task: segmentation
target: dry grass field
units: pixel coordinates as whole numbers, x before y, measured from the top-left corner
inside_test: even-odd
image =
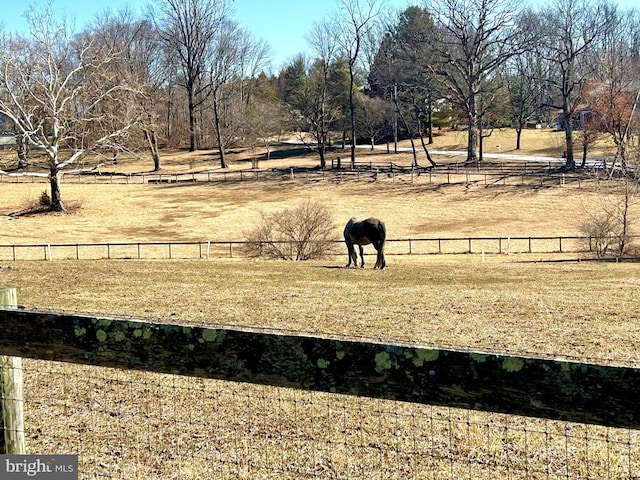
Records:
[[[352,216],[379,216],[387,223],[390,238],[414,237],[517,236],[576,235],[585,212],[601,202],[592,190],[544,188],[536,189],[468,187],[462,184],[447,186],[427,184],[423,176],[410,185],[406,178],[394,182],[384,179],[375,183],[368,181],[341,183],[323,182],[319,185],[302,181],[284,182],[248,182],[154,185],[131,184],[127,185],[77,184],[72,177],[62,187],[63,200],[80,208],[68,214],[12,218],[5,214],[18,211],[35,202],[48,185],[39,183],[0,184],[0,244],[36,243],[240,240],[260,216],[260,212],[280,211],[298,200],[312,198],[327,204],[336,218],[338,237],[342,223]],[[168,152],[163,159],[163,172],[219,171],[214,152]],[[531,130],[524,133],[522,154],[560,156],[561,132]],[[313,167],[317,165],[317,157],[307,152],[299,154],[259,162],[260,168]],[[411,155],[407,153],[393,154],[363,149],[358,151],[358,160],[410,165]],[[149,171],[150,160],[130,158],[100,169],[100,173]],[[433,149],[464,149],[463,132],[448,132],[435,138]],[[231,155],[230,170],[250,168],[251,151],[242,150]],[[496,132],[493,139],[501,144],[503,154],[511,151],[506,145],[514,143],[513,132]],[[338,149],[330,153],[329,161],[338,156],[347,157],[349,152]],[[438,156],[438,161],[443,163],[460,161],[460,157]],[[603,142],[592,154],[598,154],[611,148]]]
[[[640,447],[636,432],[632,432],[368,400],[128,372],[115,372],[26,361],[30,451],[82,452],[85,471],[81,478],[469,478],[610,478],[639,478]],[[401,340],[445,347],[540,355],[637,366],[640,337],[638,306],[640,279],[637,263],[531,263],[560,256],[526,255],[468,255],[389,256],[387,270],[345,269],[346,253],[308,263],[229,258],[201,260],[0,261],[0,284],[17,287],[19,304],[61,310],[86,311],[180,322],[238,324],[325,334]],[[582,218],[604,198],[594,183],[540,188],[511,186],[439,185],[382,179],[377,182],[306,182],[302,180],[147,185],[62,184],[63,198],[80,206],[69,213],[8,217],[38,198],[45,184],[0,182],[0,244],[46,243],[241,240],[263,212],[275,212],[308,198],[324,202],[335,216],[337,238],[348,217],[374,215],[386,220],[389,238],[578,235]],[[193,156],[174,151],[163,158],[165,172],[216,169],[215,156],[209,151]],[[523,139],[526,154],[559,156],[563,146],[555,132],[527,131]],[[260,168],[316,165],[313,155],[261,161]],[[435,149],[456,149],[465,143],[460,133],[437,136]],[[408,155],[363,151],[358,156],[399,163],[410,161]],[[148,171],[148,160],[119,161],[119,171]],[[514,138],[498,131],[489,143],[507,153]],[[250,168],[250,152],[236,152],[231,169]],[[332,156],[348,157],[346,152],[331,152]]]

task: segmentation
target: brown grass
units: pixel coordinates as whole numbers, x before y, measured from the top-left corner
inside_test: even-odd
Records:
[[[260,216],[261,211],[268,213],[281,210],[297,199],[313,198],[326,203],[339,224],[353,216],[378,216],[387,222],[390,238],[417,237],[579,235],[580,216],[597,198],[591,189],[575,190],[575,185],[565,189],[549,188],[527,189],[508,187],[487,188],[481,182],[470,187],[462,182],[452,186],[429,184],[427,177],[421,176],[411,185],[406,177],[393,181],[383,176],[375,185],[368,179],[337,184],[333,182],[305,183],[302,178],[293,182],[266,182],[153,185],[103,185],[64,183],[62,189],[63,201],[83,207],[69,214],[12,218],[5,215],[23,210],[35,202],[47,188],[46,184],[0,184],[0,243],[136,242],[141,241],[240,240]],[[163,172],[218,170],[214,152],[168,152],[163,157]],[[560,143],[561,132],[527,130],[524,136],[522,154],[540,154]],[[317,166],[317,157],[311,153],[261,162],[260,168],[284,168],[292,165],[312,167]],[[411,154],[391,154],[358,150],[358,160],[410,164]],[[100,168],[101,173],[148,171],[149,161],[139,158],[122,159],[117,166]],[[464,147],[464,132],[447,132],[437,137],[434,149],[455,149]],[[250,168],[249,151],[239,150],[230,155],[230,170]],[[494,132],[495,140],[501,144],[503,153],[509,151],[508,144],[514,142],[512,130]],[[347,151],[338,149],[330,153],[330,158],[349,156]],[[439,162],[460,161],[460,158],[440,157]]]
[[[482,264],[481,255],[409,257],[392,256],[388,270],[381,271],[338,268],[346,262],[346,255],[313,262],[293,262],[233,259],[189,261],[95,261],[9,262],[2,265],[3,284],[17,285],[20,303],[69,310],[78,310],[207,323],[239,324],[309,332],[396,339],[458,348],[556,355],[636,364],[640,338],[635,293],[640,284],[635,264],[598,264],[588,263],[548,264],[514,263],[514,258],[502,255],[488,256]]]
[[[271,213],[282,210],[298,200],[310,198],[325,203],[339,225],[353,216],[377,216],[387,223],[389,238],[419,237],[511,236],[578,235],[581,219],[586,207],[596,202],[597,194],[590,190],[579,191],[574,187],[533,190],[453,186],[409,185],[384,181],[374,184],[367,181],[362,182],[307,184],[301,182],[258,182],[169,186],[129,185],[63,185],[63,197],[83,204],[82,208],[69,214],[55,214],[15,218],[5,215],[22,209],[22,205],[40,194],[44,186],[38,184],[0,185],[0,211],[5,214],[0,219],[0,244],[35,243],[171,241],[220,241],[241,240],[260,218],[260,212]],[[335,230],[339,236],[341,224]]]
[[[640,458],[637,433],[554,422],[271,388],[26,361],[28,451],[82,453],[82,478],[328,478],[631,478]],[[539,259],[540,255],[488,255],[473,255],[390,256],[387,270],[345,269],[346,254],[308,263],[237,259],[173,261],[0,261],[0,283],[17,287],[19,303],[31,306],[155,318],[176,322],[241,324],[339,335],[408,340],[426,344],[470,349],[572,357],[636,366],[640,337],[636,298],[640,282],[636,264],[569,263],[551,264],[516,262]],[[281,181],[179,185],[63,185],[63,198],[82,203],[82,208],[72,213],[11,218],[5,215],[38,198],[45,185],[0,183],[0,244],[80,242],[241,239],[262,211],[273,212],[307,197],[325,202],[335,215],[337,236],[344,221],[351,216],[377,215],[386,221],[390,237],[577,235],[581,216],[601,195],[589,184],[537,189],[520,187],[411,184],[381,179],[378,183]],[[166,171],[213,168],[214,156],[202,151],[195,156],[174,152],[163,159]],[[556,134],[549,133],[526,153],[557,153]],[[260,163],[262,167],[315,164],[313,155]],[[464,141],[458,133],[437,137],[442,149]],[[147,163],[121,161],[118,169],[144,172]],[[248,168],[246,153],[238,152],[231,168]],[[535,143],[529,137],[540,132],[527,131],[524,145]],[[361,153],[390,161],[385,153]],[[499,139],[504,153],[510,139]],[[408,161],[405,153],[392,161]]]
[[[237,259],[195,262],[9,262],[3,265],[3,283],[18,286],[23,304],[148,316],[178,316],[188,320],[259,324],[275,327],[325,332],[381,335],[463,347],[528,351],[586,357],[632,359],[636,343],[624,330],[632,327],[636,314],[629,296],[637,287],[633,266],[584,264],[542,265],[512,263],[517,259],[533,259],[526,256],[492,256],[482,265],[477,255],[458,257],[390,257],[390,272],[350,271],[328,268],[346,263],[342,255],[317,264],[251,261]],[[335,237],[340,238],[343,221],[353,216],[378,216],[386,221],[389,238],[579,236],[579,224],[590,205],[600,202],[602,195],[593,182],[538,189],[516,186],[438,185],[381,178],[378,182],[349,180],[338,184],[333,181],[307,182],[302,178],[292,181],[261,181],[185,184],[63,184],[63,196],[83,206],[73,212],[20,217],[0,216],[0,244],[242,240],[263,212],[276,212],[306,198],[325,203],[335,219]],[[0,183],[0,206],[6,214],[39,197],[45,185],[26,183]],[[556,138],[557,133],[530,130],[524,136],[535,135],[537,147]],[[595,345],[589,340],[609,332],[613,341]],[[317,161],[313,155],[286,159],[290,164]],[[435,138],[443,144],[445,139],[463,139],[458,131]],[[236,155],[232,166],[236,168],[246,160]],[[175,165],[170,156],[163,160],[167,167]],[[332,308],[320,308],[331,297]],[[216,305],[216,311],[206,310],[202,305]],[[199,160],[202,151],[190,156]],[[372,153],[376,159],[387,154]]]

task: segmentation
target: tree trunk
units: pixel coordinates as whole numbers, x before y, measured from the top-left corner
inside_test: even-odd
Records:
[[[397,97],[397,84],[394,84],[394,92],[393,99],[395,107],[394,114],[394,123],[393,127],[394,129],[393,133],[394,139],[394,153],[398,153],[398,113],[399,113]]]
[[[323,171],[324,170],[326,166],[326,158],[325,151],[326,149],[323,142],[318,142],[318,151],[320,163],[320,167]]]
[[[354,88],[355,84],[354,73],[354,67],[351,63],[349,70],[350,76],[350,82],[349,103],[350,109],[351,131],[351,147],[350,151],[351,161],[351,166],[353,170],[355,167],[355,158],[356,140],[355,117],[355,111]]]
[[[149,149],[154,165],[153,171],[156,172],[160,170],[160,159],[158,146],[157,141],[157,136],[153,128],[147,129],[143,129],[145,139],[146,139]]]
[[[522,129],[523,131],[522,125],[520,125],[516,127],[516,145],[515,149],[518,150],[522,149],[521,148],[521,141]]]
[[[29,143],[24,134],[20,133],[16,133],[16,141],[18,161],[18,169],[25,169],[28,165]]]
[[[567,169],[574,170],[575,168],[574,150],[573,141],[573,132],[571,116],[568,114],[567,119],[565,126],[566,154],[566,163],[565,165]]]
[[[60,185],[60,175],[61,173],[56,165],[52,165],[50,169],[50,177],[51,199],[51,205],[50,207],[51,211],[57,211],[55,212],[65,211],[65,209],[61,198]]]
[[[196,128],[195,107],[194,98],[193,87],[188,88],[188,106],[189,122],[190,140],[190,144],[189,151],[193,152],[197,150],[196,133]]]
[[[569,105],[568,94],[563,94],[563,114],[565,121],[564,129],[565,133],[566,151],[565,150],[566,158],[565,168],[572,170],[575,170],[574,148],[573,141],[573,119],[572,110]],[[566,86],[563,91],[568,91]]]
[[[214,118],[215,125],[216,135],[220,157],[220,162],[221,168],[228,168],[228,163],[227,165],[226,159],[224,145],[222,138],[221,129],[221,125],[218,105],[217,92],[214,92],[213,96]]]
[[[477,113],[475,110],[475,103],[472,99],[472,106],[470,109],[468,117],[468,134],[467,157],[467,162],[476,162],[478,159],[477,155],[478,141],[478,119]]]
[[[400,110],[399,105],[397,101],[397,95],[394,99],[395,109],[397,117],[399,117],[401,121],[404,125],[407,130],[408,136],[410,140],[413,155],[413,159],[412,166],[418,166],[417,156],[414,139],[410,128],[404,116]]]
[[[427,121],[428,123],[427,127],[428,131],[428,144],[431,145],[434,143],[433,132],[433,108],[432,95],[430,90],[427,97]],[[428,154],[427,154],[429,161],[431,161]]]
[[[424,151],[428,160],[432,167],[435,167],[436,165],[431,156],[425,143],[422,129],[422,125],[420,119],[420,110],[418,106],[414,100],[414,110],[416,118],[417,131]],[[413,166],[418,166],[417,161],[415,161]]]

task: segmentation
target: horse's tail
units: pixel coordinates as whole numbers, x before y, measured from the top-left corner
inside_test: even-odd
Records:
[[[379,235],[380,241],[380,245],[381,251],[384,246],[386,237],[386,227],[383,221],[378,221],[378,223],[377,227]]]

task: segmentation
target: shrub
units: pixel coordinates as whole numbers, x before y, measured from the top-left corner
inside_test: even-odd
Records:
[[[590,248],[594,249],[596,256],[600,258],[611,254],[615,254],[619,244],[615,218],[605,213],[600,213],[599,215],[595,215],[583,222],[580,228],[583,235],[589,237],[591,243]]]
[[[288,208],[276,213],[268,214],[262,213],[262,220],[258,226],[246,235],[248,247],[255,256],[292,260],[309,260],[325,255],[329,251],[336,240],[334,232],[335,228],[331,213],[326,206],[317,201],[307,200],[295,207]]]
[[[638,191],[637,184],[626,179],[624,185],[624,190],[621,195],[611,197],[606,195],[601,198],[601,205],[596,207],[582,224],[580,228],[583,235],[589,237],[591,243],[590,247],[595,250],[597,257],[603,257],[609,255],[624,255],[629,254],[632,248],[634,211],[637,204],[636,198]]]
[[[43,207],[50,208],[51,206],[51,199],[47,191],[46,190],[41,193],[41,194],[38,201],[38,206]]]

